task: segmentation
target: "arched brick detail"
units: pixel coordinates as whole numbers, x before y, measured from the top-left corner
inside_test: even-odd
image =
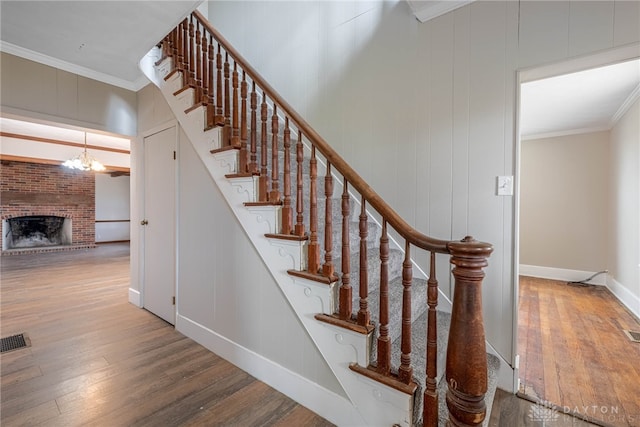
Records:
[[[25,213],[15,214],[2,215],[1,219],[6,220],[18,217],[29,216],[55,216],[62,217],[70,219],[73,219],[73,213],[62,213],[53,211],[49,211],[45,212],[40,210],[32,210]]]

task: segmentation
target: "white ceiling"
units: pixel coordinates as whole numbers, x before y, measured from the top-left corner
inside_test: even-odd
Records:
[[[640,95],[640,59],[629,61],[525,83],[521,87],[520,133],[523,139],[530,139],[572,133],[583,133],[610,129],[626,110]]]
[[[202,2],[200,0],[158,1],[11,1],[1,0],[0,5],[0,49],[9,53],[132,90],[137,90],[147,84],[138,67],[139,60],[172,28]],[[527,83],[522,88],[521,134],[525,136],[569,132],[584,129],[600,129],[612,122],[628,100],[637,95],[640,82],[640,63],[619,64],[625,69],[614,75],[615,66],[607,67],[601,72],[586,72]],[[468,0],[446,1],[406,0],[420,19],[427,20],[469,3]]]
[[[159,1],[2,1],[0,3],[0,28],[1,50],[15,55],[134,91],[138,90],[148,83],[138,68],[138,63],[143,56],[186,16],[200,4],[203,0]]]
[[[139,90],[149,83],[138,67],[139,60],[175,26],[200,4],[203,0],[153,1],[11,1],[1,0],[0,5],[0,50],[30,60],[133,91]],[[3,132],[70,142],[84,143],[84,129],[56,127],[50,124],[26,122],[5,117],[0,119],[0,128]],[[94,132],[87,132],[87,144],[129,150],[130,140]]]

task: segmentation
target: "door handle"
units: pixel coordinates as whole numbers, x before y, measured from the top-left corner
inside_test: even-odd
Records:
[[[146,220],[143,220],[139,223],[142,225],[147,225],[148,223],[149,222],[145,219]]]

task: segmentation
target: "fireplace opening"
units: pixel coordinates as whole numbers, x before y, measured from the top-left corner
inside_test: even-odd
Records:
[[[5,250],[12,249],[44,247],[52,246],[69,245],[72,243],[71,234],[71,219],[58,216],[24,216],[7,219],[3,229],[6,230],[3,240]]]

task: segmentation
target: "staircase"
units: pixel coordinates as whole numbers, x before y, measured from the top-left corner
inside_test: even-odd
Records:
[[[353,425],[439,425],[472,426],[487,425],[499,366],[499,359],[486,353],[482,317],[481,284],[492,246],[467,237],[457,242],[429,238],[410,226],[373,191],[339,155],[297,114],[211,25],[197,10],[166,36],[140,65],[150,79],[161,89],[178,120],[255,247],[345,391],[358,416]],[[450,258],[455,286],[453,301],[444,311],[438,309],[439,294],[436,267],[438,256]],[[413,261],[419,257],[429,259],[427,274]]]

